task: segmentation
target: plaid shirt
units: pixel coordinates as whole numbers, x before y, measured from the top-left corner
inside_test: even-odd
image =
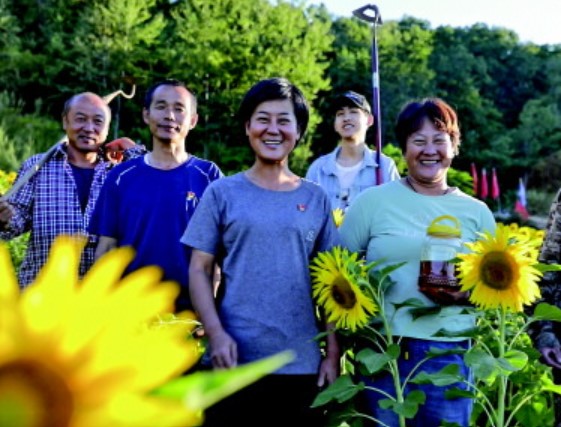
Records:
[[[550,208],[546,229],[546,234],[539,255],[539,261],[543,263],[552,264],[561,264],[561,189],[556,196]],[[557,322],[547,321],[533,322],[530,327],[529,332],[538,349],[546,347],[560,347],[561,331],[561,325]],[[546,272],[541,280],[540,285],[542,297],[537,303],[544,302],[554,305],[561,308],[561,272],[555,271],[550,272]]]
[[[78,194],[71,167],[69,163],[65,147],[59,147],[52,157],[42,167],[22,188],[9,199],[16,212],[4,230],[0,231],[0,239],[8,240],[26,232],[31,231],[26,254],[19,271],[19,283],[22,288],[31,283],[47,259],[54,238],[62,234],[80,235],[88,237],[82,256],[79,273],[81,277],[90,268],[94,261],[94,254],[98,237],[90,235],[86,231],[102,185],[113,164],[100,159],[95,168],[87,205],[85,211],[81,210]],[[18,174],[17,181],[42,158],[43,153],[32,157],[25,161]],[[126,151],[127,158],[139,156],[143,151],[143,146],[138,146]]]

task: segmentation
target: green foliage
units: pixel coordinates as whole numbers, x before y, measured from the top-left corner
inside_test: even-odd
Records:
[[[395,145],[391,144],[387,144],[382,148],[382,152],[389,157],[393,159],[401,176],[405,175],[407,171],[407,165],[402,153],[401,149]]]
[[[38,152],[44,151],[61,137],[62,132],[60,124],[37,114],[21,115],[22,107],[21,102],[14,101],[12,96],[4,92],[0,92],[0,169],[10,171],[14,171],[18,170],[23,160]]]
[[[27,243],[29,236],[29,232],[8,242],[8,247],[12,260],[13,265],[16,270],[18,269],[25,255],[25,252],[27,248]],[[12,185],[16,177],[15,172],[11,172],[7,173],[0,169],[0,195],[5,193]]]
[[[526,193],[528,209],[531,214],[540,216],[546,218],[549,212],[551,204],[554,199],[556,192],[549,192],[530,189]]]
[[[468,194],[473,195],[473,181],[472,177],[469,173],[452,168],[450,168],[448,172],[447,179],[449,185],[453,187],[457,187],[464,192]]]
[[[551,369],[540,362],[540,353],[534,349],[531,341],[525,330],[527,326],[527,319],[525,315],[509,313],[506,323],[506,343],[512,343],[511,349],[506,353],[504,358],[492,357],[499,353],[496,329],[492,326],[497,324],[498,320],[493,311],[488,311],[485,317],[480,320],[480,333],[476,339],[476,344],[473,350],[466,355],[466,362],[473,367],[478,386],[478,400],[487,399],[491,402],[497,402],[499,390],[499,386],[502,376],[508,376],[508,383],[506,405],[506,417],[513,415],[515,420],[511,425],[518,425],[526,427],[541,427],[547,425],[553,425],[553,403],[552,396],[543,393],[552,382]],[[492,426],[493,421],[485,411],[482,405],[475,405],[472,420],[473,425],[480,427]],[[560,320],[561,312],[554,308],[549,311],[539,305],[535,313],[542,313],[542,319]]]
[[[134,101],[114,100],[113,138],[124,134],[150,145],[141,116],[141,94],[151,83],[164,77],[175,77],[187,82],[199,97],[199,124],[188,138],[189,150],[217,162],[230,174],[252,163],[242,126],[236,119],[235,112],[244,92],[259,79],[284,75],[302,88],[313,107],[309,134],[292,159],[294,169],[302,174],[310,160],[333,149],[337,142],[329,109],[333,93],[352,88],[372,99],[371,68],[372,26],[357,19],[330,16],[323,6],[307,6],[304,1],[232,0],[184,0],[171,2],[159,0],[95,0],[87,2],[76,0],[0,0],[0,91],[12,94],[11,105],[36,126],[36,120],[57,118],[68,95],[88,89],[105,95],[122,87],[126,92],[135,81],[139,95]],[[478,24],[460,28],[444,26],[433,29],[427,21],[407,17],[397,21],[386,21],[377,28],[383,146],[390,145],[394,120],[403,104],[413,98],[441,96],[458,110],[462,132],[461,154],[453,164],[458,171],[467,171],[471,162],[501,171],[503,194],[516,189],[519,176],[529,177],[530,187],[554,192],[561,183],[560,165],[554,161],[561,139],[561,47],[523,44],[511,30]],[[15,137],[11,119],[2,121],[1,151],[6,159],[0,167],[11,168],[25,155],[44,150],[54,139],[40,131],[41,137]],[[470,192],[464,178],[459,176],[459,187]],[[370,142],[373,128],[366,139]]]
[[[170,52],[175,67],[181,69],[196,93],[204,94],[205,102],[200,102],[199,113],[201,119],[196,136],[188,143],[196,151],[201,149],[201,140],[209,153],[222,152],[221,145],[236,153],[236,158],[229,158],[225,170],[240,170],[249,161],[245,155],[247,142],[243,127],[234,114],[245,92],[260,79],[284,75],[301,88],[311,104],[319,91],[328,88],[329,81],[322,77],[328,64],[325,60],[325,51],[329,48],[331,41],[329,34],[330,21],[325,21],[313,8],[305,12],[301,6],[292,6],[282,1],[275,6],[266,0],[220,0],[210,3],[203,0],[194,0],[180,3],[172,12],[173,24],[172,44],[184,46],[181,50]],[[305,171],[309,152],[304,141],[293,156],[293,162],[298,172]],[[313,109],[308,133],[311,134],[319,118]],[[214,158],[222,165],[222,159]]]
[[[228,396],[276,370],[290,362],[294,359],[294,353],[287,351],[266,358],[231,369],[208,371],[199,371],[170,381],[151,393],[157,396],[162,396],[170,398],[182,398],[188,408],[203,410]]]

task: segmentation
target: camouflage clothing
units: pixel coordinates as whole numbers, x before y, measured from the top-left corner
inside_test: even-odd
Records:
[[[561,264],[561,190],[559,190],[551,205],[545,230],[546,232],[539,256],[539,261],[548,264],[556,263]],[[551,348],[561,346],[560,342],[561,334],[561,326],[560,322],[543,321],[532,323],[528,331],[533,341],[535,346],[539,349],[550,347]],[[561,308],[561,272],[545,272],[540,284],[542,298],[536,303],[545,302]],[[561,396],[555,393],[554,398],[554,411],[555,415],[554,427],[561,427]],[[554,382],[561,385],[561,370],[553,368],[552,370]]]
[[[546,233],[539,256],[539,261],[550,264],[554,263],[561,264],[561,189],[557,194],[550,208],[546,229]],[[547,347],[560,347],[561,329],[559,322],[543,321],[541,322],[535,322],[529,332],[537,348],[539,349]],[[540,285],[542,297],[538,302],[545,302],[561,308],[561,272],[546,272],[541,280]]]

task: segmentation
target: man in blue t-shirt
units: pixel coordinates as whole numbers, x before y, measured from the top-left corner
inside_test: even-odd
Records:
[[[165,280],[173,280],[181,285],[181,291],[176,303],[176,310],[192,309],[188,289],[188,270],[190,250],[179,241],[204,191],[209,184],[223,175],[215,163],[195,157],[186,151],[185,144],[188,133],[197,124],[196,97],[183,83],[176,80],[165,80],[153,85],[147,92],[144,103],[143,118],[152,135],[153,151],[142,157],[118,166],[109,175],[103,186],[90,226],[90,231],[100,236],[96,252],[96,258],[118,246],[132,246],[137,253],[125,273],[129,273],[147,265],[156,265],[162,268]]]

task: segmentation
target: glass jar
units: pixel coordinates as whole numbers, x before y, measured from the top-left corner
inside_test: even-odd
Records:
[[[420,272],[418,283],[419,290],[434,302],[443,305],[455,304],[465,301],[467,297],[467,292],[460,292],[460,286],[456,276],[455,259],[457,254],[461,249],[461,231],[459,219],[449,215],[436,217],[427,228],[425,240],[421,249]]]

